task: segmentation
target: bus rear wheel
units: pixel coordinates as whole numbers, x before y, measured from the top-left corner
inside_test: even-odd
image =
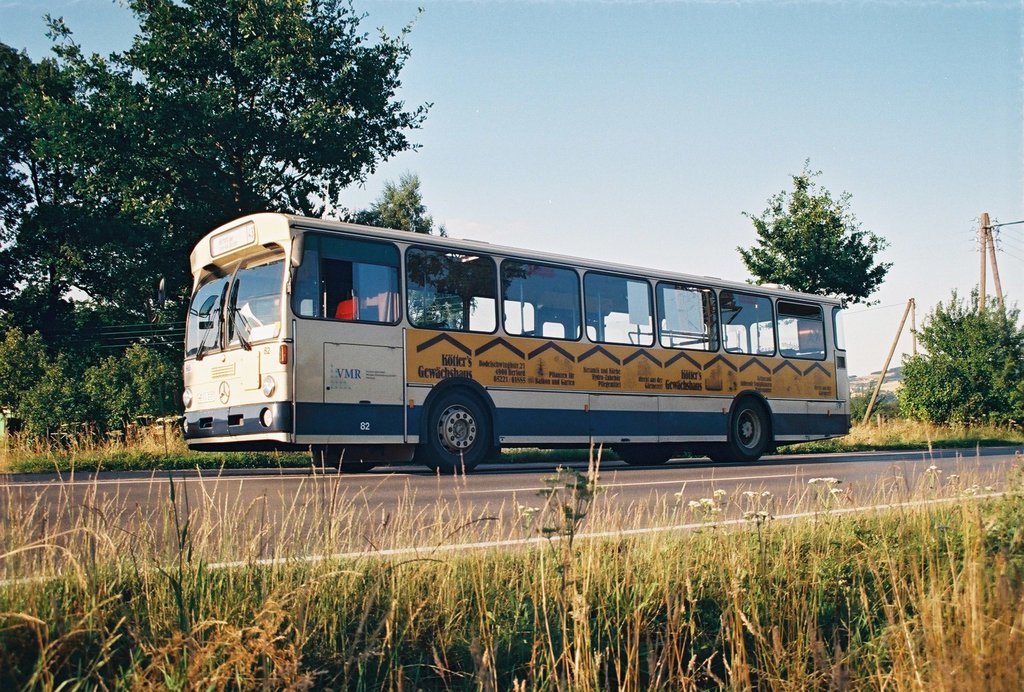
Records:
[[[490,423],[487,413],[476,397],[462,391],[453,391],[444,394],[431,405],[427,421],[426,438],[418,455],[428,467],[445,475],[470,473],[492,450]]]
[[[663,465],[678,451],[674,446],[667,444],[645,443],[633,443],[635,444],[615,445],[612,450],[627,464],[636,466],[649,465]]]
[[[767,451],[771,444],[771,435],[769,419],[766,409],[760,402],[752,398],[740,399],[735,406],[730,418],[726,444],[713,445],[708,448],[708,456],[715,462],[755,462]]]

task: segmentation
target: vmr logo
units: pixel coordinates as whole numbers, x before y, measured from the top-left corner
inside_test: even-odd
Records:
[[[351,380],[362,379],[361,373],[361,369],[339,368],[334,368],[334,377],[341,379],[349,379]]]

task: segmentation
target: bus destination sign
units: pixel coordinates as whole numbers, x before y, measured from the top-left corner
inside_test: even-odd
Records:
[[[256,239],[256,233],[255,226],[252,222],[248,222],[220,233],[212,237],[210,241],[211,253],[211,257],[216,257],[227,253],[238,248],[254,243]]]

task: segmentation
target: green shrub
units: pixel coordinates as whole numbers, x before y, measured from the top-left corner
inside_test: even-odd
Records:
[[[887,420],[899,417],[900,411],[896,396],[890,392],[882,391],[879,395],[872,410],[872,416],[878,415]],[[851,396],[850,402],[851,420],[855,423],[860,422],[863,418],[871,398],[870,393]]]
[[[942,424],[973,424],[977,423],[1024,424],[1024,331],[1019,324],[1019,310],[1014,307],[1002,309],[993,300],[986,311],[980,311],[978,294],[974,291],[969,301],[961,300],[954,291],[948,304],[939,303],[928,316],[919,332],[919,339],[928,354],[905,358],[903,368],[903,380],[899,395],[900,410],[911,417]]]
[[[109,357],[87,370],[84,376],[85,390],[99,419],[95,421],[107,429],[124,429],[136,419],[145,416],[161,416],[176,412],[178,408],[176,402],[180,400],[180,388],[177,366],[171,363],[169,356],[135,343],[123,355]]]
[[[38,332],[28,335],[16,328],[6,330],[0,345],[0,406],[10,409],[16,415],[20,415],[20,406],[26,393],[41,381],[47,360],[46,350],[42,339]]]
[[[15,417],[21,419],[24,432],[31,437],[39,437],[61,432],[100,434],[109,430],[123,430],[138,419],[172,414],[178,412],[181,386],[177,360],[170,353],[136,344],[131,346],[122,354],[109,356],[94,364],[80,353],[61,352],[51,356],[38,332],[27,336],[17,329],[8,329],[0,342],[0,405],[10,410]]]
[[[93,403],[82,385],[82,369],[74,360],[65,354],[60,354],[45,365],[41,377],[23,396],[16,411],[22,420],[25,432],[36,437],[55,433],[59,430],[79,432],[95,423],[97,418]]]

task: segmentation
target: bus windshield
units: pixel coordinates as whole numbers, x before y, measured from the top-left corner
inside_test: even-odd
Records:
[[[224,347],[223,335],[226,317],[227,321],[227,346],[240,344],[245,348],[253,341],[275,338],[280,334],[281,291],[284,265],[283,255],[276,254],[271,257],[249,262],[238,270],[233,277],[211,277],[197,289],[190,305],[186,338],[186,357],[194,356],[201,359],[204,354]],[[226,302],[229,308],[227,316],[223,308]]]
[[[272,257],[250,262],[237,272],[231,289],[230,310],[228,321],[228,344],[240,344],[246,347],[249,342],[278,337],[280,331],[281,309],[281,296],[284,261],[283,253]]]
[[[194,295],[188,312],[188,326],[186,336],[186,357],[197,356],[221,346],[221,320],[222,306],[229,278],[210,276],[208,281],[200,286]]]

